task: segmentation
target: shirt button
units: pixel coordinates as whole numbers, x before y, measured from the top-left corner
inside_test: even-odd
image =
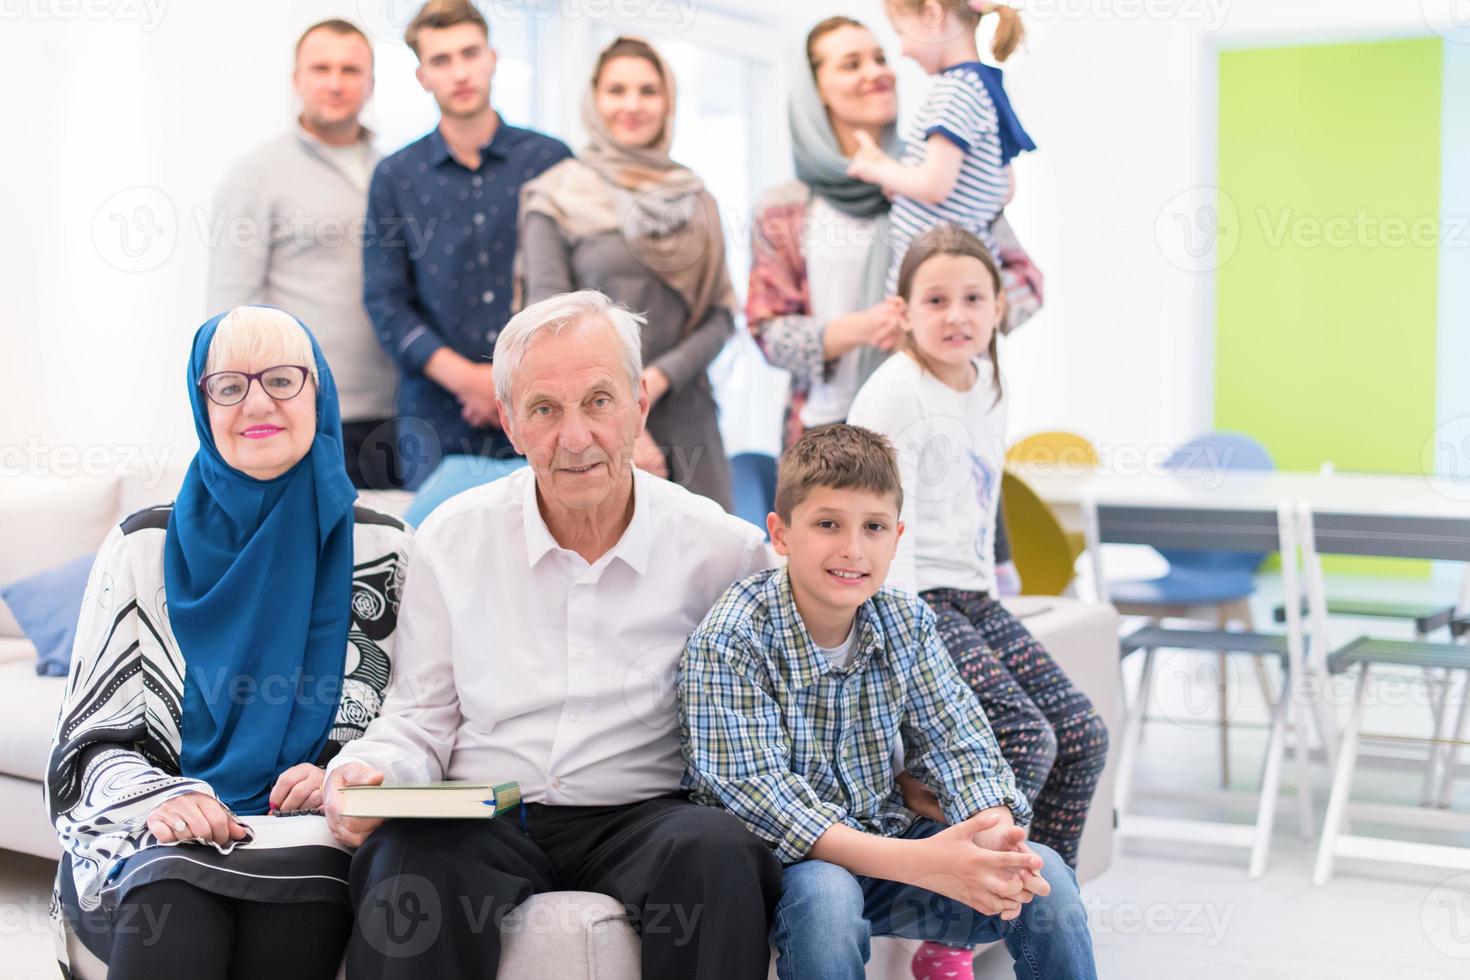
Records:
[[[483,213],[477,212],[473,216],[473,222],[477,225],[481,225],[485,222],[485,217]]]
[[[1002,801],[1004,805],[1010,806],[1015,803],[1014,797],[1008,795],[1004,796]]]
[[[567,717],[570,722],[575,723],[580,721],[581,715],[576,712],[569,712]]]
[[[472,177],[471,184],[475,187],[480,187],[483,183],[483,176],[477,174]]]
[[[554,778],[551,782],[551,786],[555,789],[560,790],[562,786],[562,781],[558,778]]]
[[[493,290],[487,290],[482,293],[481,298],[484,303],[488,304],[494,302],[495,294]]]

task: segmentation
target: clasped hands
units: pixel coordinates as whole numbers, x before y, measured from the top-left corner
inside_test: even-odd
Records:
[[[1050,893],[1050,887],[1040,873],[1044,861],[1027,846],[1025,829],[1015,825],[1008,807],[991,807],[920,842],[924,854],[918,884],[986,914],[999,916],[1005,922],[1020,916],[1022,905]],[[901,773],[899,780],[906,807],[941,824],[947,822],[933,791],[908,773]]]

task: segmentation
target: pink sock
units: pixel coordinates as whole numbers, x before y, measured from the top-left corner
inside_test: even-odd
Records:
[[[966,948],[956,948],[925,942],[915,954],[911,963],[911,970],[914,980],[973,980],[973,950]]]

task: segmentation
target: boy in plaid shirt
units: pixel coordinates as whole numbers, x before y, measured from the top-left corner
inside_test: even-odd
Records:
[[[960,677],[936,632],[934,615],[919,597],[881,587],[902,532],[900,479],[892,448],[884,438],[863,428],[836,425],[810,431],[788,450],[780,464],[775,512],[767,517],[772,544],[788,565],[754,575],[731,586],[688,640],[678,681],[686,787],[696,801],[729,809],[770,846],[786,867],[771,936],[781,980],[862,980],[871,936],[896,935],[960,948],[1003,939],[1016,962],[1017,977],[1095,978],[1087,921],[1074,874],[1052,850],[1025,840],[1030,812],[976,698]],[[895,770],[895,745],[902,751],[901,768],[935,790],[949,826],[918,816],[904,805]],[[915,976],[928,976],[923,964],[915,960]]]

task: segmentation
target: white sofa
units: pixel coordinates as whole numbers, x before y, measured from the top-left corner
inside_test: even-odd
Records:
[[[129,476],[107,479],[8,479],[0,487],[0,583],[10,582],[93,552],[120,517],[173,496],[182,473],[171,472],[157,479]],[[0,601],[0,847],[55,859],[60,851],[44,810],[41,787],[64,684],[63,678],[39,677],[34,673],[35,651]],[[534,897],[506,921],[501,980],[538,980],[549,975],[602,980],[637,980],[639,941],[619,905],[606,896],[565,891]],[[1024,597],[1007,602],[1098,707],[1116,738],[1121,726],[1116,613],[1111,608],[1064,598]],[[1091,810],[1079,858],[1079,876],[1084,882],[1103,872],[1111,861],[1113,833],[1112,756]],[[868,973],[871,978],[906,978],[913,944],[896,940],[876,940]],[[411,498],[405,493],[364,494],[364,503],[400,515]],[[73,961],[82,977],[102,976],[82,949],[73,948]]]

